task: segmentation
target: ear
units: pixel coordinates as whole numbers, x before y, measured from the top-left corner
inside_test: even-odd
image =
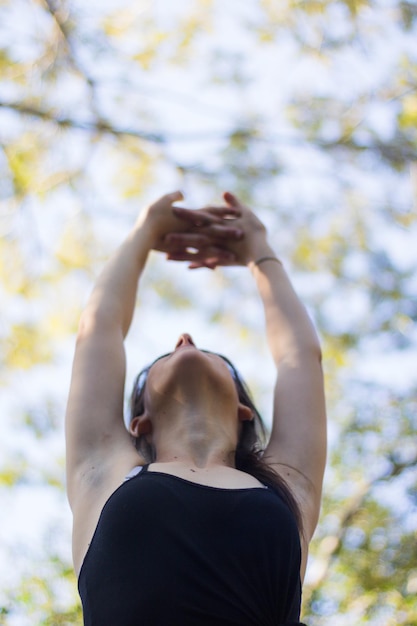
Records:
[[[129,432],[136,438],[140,437],[139,436],[152,433],[152,425],[151,421],[147,415],[143,414],[142,415],[134,417],[130,423],[129,428]]]
[[[251,421],[254,419],[254,415],[252,410],[247,406],[242,403],[239,403],[238,408],[238,417],[239,421]]]

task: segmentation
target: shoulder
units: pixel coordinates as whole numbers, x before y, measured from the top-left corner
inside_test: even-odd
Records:
[[[72,494],[71,505],[73,516],[73,557],[75,569],[78,573],[98,523],[103,507],[112,495],[125,481],[139,472],[144,464],[144,460],[136,454],[124,459],[115,459],[112,464],[101,459],[93,458],[81,468]]]

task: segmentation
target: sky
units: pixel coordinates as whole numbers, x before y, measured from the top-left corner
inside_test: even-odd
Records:
[[[186,164],[198,162],[217,166],[224,133],[235,123],[262,116],[266,145],[278,151],[287,168],[265,199],[260,199],[259,213],[270,225],[273,244],[285,253],[293,233],[278,231],[269,207],[275,194],[284,209],[298,201],[305,215],[318,213],[310,228],[326,230],[329,220],[343,219],[343,178],[353,181],[360,211],[368,211],[375,225],[375,244],[386,249],[399,266],[410,267],[417,261],[417,251],[410,232],[387,230],[383,223],[378,224],[375,209],[392,192],[408,208],[417,194],[410,176],[399,190],[396,176],[381,183],[379,171],[339,169],[332,154],[325,155],[304,144],[285,118],[283,107],[289,98],[314,93],[316,97],[337,97],[347,107],[359,93],[371,93],[390,78],[400,55],[407,52],[417,58],[416,39],[399,38],[394,22],[369,11],[362,22],[371,26],[363,41],[365,54],[353,46],[335,52],[328,64],[321,64],[311,55],[301,55],[293,37],[283,34],[280,41],[259,49],[252,46],[251,34],[242,31],[240,19],[257,20],[257,2],[233,2],[218,6],[216,27],[201,38],[196,59],[186,70],[158,63],[152,75],[132,72],[129,62],[119,62],[136,45],[134,28],[131,37],[113,42],[118,53],[112,61],[107,54],[95,64],[85,51],[81,62],[102,81],[99,106],[124,127],[137,127],[137,112],[144,108],[143,127],[157,129],[176,139],[166,149],[167,161],[158,168],[159,179],[143,193],[144,202],[181,185],[189,207],[212,201],[213,187],[198,184],[190,177],[181,177],[168,159]],[[46,545],[70,561],[70,512],[63,493],[42,484],[43,473],[64,479],[62,420],[37,447],[31,433],[26,434],[20,423],[28,405],[42,413],[47,398],[53,415],[63,417],[70,376],[75,334],[59,339],[53,366],[43,365],[8,375],[0,399],[2,422],[0,454],[4,462],[20,463],[25,477],[16,489],[0,488],[0,505],[7,513],[0,527],[0,562],[9,564],[0,571],[0,588],[12,587],[23,573],[32,571],[34,561],[41,564]],[[163,299],[152,290],[152,270],[144,279],[139,293],[140,307],[127,344],[128,365],[127,390],[139,368],[171,348],[180,332],[190,332],[199,346],[215,350],[227,344],[227,353],[254,387],[256,397],[268,424],[275,373],[262,333],[245,337],[245,355],[241,348],[244,323],[262,329],[263,314],[250,279],[239,269],[228,270],[226,279],[221,272],[188,272],[182,267],[171,265],[167,270],[161,256],[154,254],[150,264],[156,273],[163,264],[167,281],[180,285],[184,294],[198,294],[201,310],[211,310],[211,293],[223,293],[225,312],[236,307],[225,291],[230,282],[239,287],[242,298],[237,326],[225,316],[224,326],[214,325],[195,310],[168,311]],[[57,158],[78,166],[88,162],[88,184],[76,190],[58,190],[42,203],[31,197],[13,225],[35,260],[32,269],[34,277],[40,276],[54,255],[62,226],[78,225],[82,211],[92,218],[104,257],[125,236],[137,210],[136,199],[120,202],[120,191],[114,183],[113,168],[124,164],[111,142],[93,151],[81,132],[71,141],[63,141]],[[388,385],[400,390],[414,382],[415,350],[387,350],[381,359],[380,346],[369,344],[368,357],[353,362],[347,375]],[[0,46],[14,41],[19,58],[30,61],[50,26],[31,2],[20,1],[9,4],[8,18],[0,30]],[[369,303],[361,292],[349,294],[349,311],[338,295],[328,297],[333,285],[326,274],[314,280],[297,272],[294,283],[305,296],[327,296],[327,315],[342,326],[356,316],[360,320]],[[152,6],[162,26],[169,29],[177,13],[184,15],[193,2],[126,2],[123,6],[134,10],[141,37],[146,36],[145,22]],[[89,113],[82,84],[70,75],[51,95],[45,86],[45,96],[79,119],[88,119]],[[41,319],[54,297],[68,299],[68,305],[85,302],[92,285],[91,278],[76,272],[55,295],[51,292],[43,306],[37,303],[34,315]],[[382,137],[389,138],[395,130],[395,108],[370,96],[364,108],[366,122]],[[73,2],[82,19],[84,33],[93,32],[99,11],[105,16],[109,7],[120,10],[121,2]],[[228,86],[226,77],[232,66],[225,53],[236,54],[235,68],[250,76],[250,88],[239,91]],[[224,81],[208,90],[203,79],[212,53],[213,40],[218,47],[217,70]],[[333,36],[345,34],[349,27],[340,2],[328,8]],[[18,298],[8,300],[8,319],[24,319],[29,313]],[[17,131],[15,118],[1,111],[0,132],[7,136]],[[13,98],[25,89],[0,82],[2,97]],[[329,140],[338,132],[337,120],[330,119],[325,131]],[[15,626],[34,625],[19,614]],[[262,376],[253,354],[263,356]],[[313,44],[315,35],[305,24],[306,36]],[[117,99],[122,103],[123,118],[117,118]],[[361,259],[351,272],[361,274]],[[408,326],[403,331],[415,336],[415,328]],[[124,95],[123,86],[128,79],[130,87]]]

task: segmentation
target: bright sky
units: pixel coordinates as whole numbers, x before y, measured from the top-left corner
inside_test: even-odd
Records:
[[[394,26],[386,19],[374,27],[374,35],[366,39],[367,55],[354,48],[335,53],[330,65],[320,65],[311,57],[301,56],[293,39],[283,35],[282,41],[258,50],[252,47],[250,35],[243,33],[236,16],[244,11],[249,20],[255,17],[258,3],[237,1],[226,4],[218,3],[216,33],[210,32],[192,66],[188,70],[160,67],[150,76],[128,76],[138,87],[137,100],[144,98],[152,110],[152,118],[165,132],[180,135],[201,132],[208,140],[172,143],[170,154],[183,163],[195,162],[197,150],[203,163],[218,159],[219,137],[236,120],[247,120],[250,113],[263,114],[268,122],[265,132],[273,132],[273,145],[278,144],[288,168],[276,184],[277,197],[284,206],[291,206],[296,198],[305,211],[315,211],[319,202],[325,206],[337,205],[341,198],[337,167],[332,155],[324,156],[293,143],[294,133],[285,120],[282,107],[290,94],[314,92],[318,95],[333,95],[348,102],[361,90],[369,91],[384,82],[391,73],[399,55],[411,49],[411,39],[399,39]],[[25,406],[41,407],[46,397],[63,414],[70,374],[73,337],[62,343],[57,362],[52,365],[10,375],[0,398],[0,410],[3,417],[0,453],[3,463],[20,461],[25,480],[11,491],[7,488],[0,489],[1,508],[5,512],[0,530],[0,588],[12,587],[23,573],[32,573],[33,563],[41,564],[46,545],[69,560],[70,514],[64,496],[42,485],[41,472],[63,475],[63,429],[61,424],[48,439],[36,446],[32,435],[24,436],[20,422]],[[274,372],[264,338],[250,338],[242,351],[239,328],[230,323],[222,327],[205,322],[198,310],[168,311],[162,300],[153,293],[144,299],[127,345],[128,363],[128,389],[137,370],[158,355],[170,349],[181,332],[190,332],[200,346],[215,350],[227,344],[227,353],[249,381],[253,381],[258,402],[268,423]],[[89,174],[94,182],[84,199],[87,208],[100,226],[103,245],[109,251],[126,234],[136,209],[131,202],[120,207],[118,193],[109,181],[114,162],[98,150],[89,161]],[[416,350],[387,351],[382,360],[379,346],[369,345],[369,357],[356,363],[354,375],[400,388],[415,381]],[[244,55],[243,70],[251,76],[251,87],[243,95],[225,85],[202,91],[202,75],[214,39],[221,48]],[[37,236],[44,253],[38,271],[53,252],[52,244],[64,221],[76,220],[80,206],[75,205],[73,195],[63,193],[53,197],[51,204],[59,199],[60,212],[34,202],[27,212],[37,225]],[[225,281],[220,272],[186,272],[184,267],[173,266],[166,272],[174,284],[179,280],[185,293],[198,293],[201,309],[210,308],[211,293],[219,294],[219,284]],[[239,285],[246,298],[242,303],[231,302],[224,293],[226,311],[239,307],[239,320],[248,320],[248,325],[262,329],[263,314],[249,278],[240,270],[231,269],[226,276]],[[13,28],[0,28],[0,43],[20,38],[20,56],[30,58],[32,51],[29,34],[32,30],[26,2],[13,2],[8,9]],[[374,236],[402,266],[417,260],[417,248],[413,245],[410,232],[380,230]],[[213,201],[212,190],[182,180],[169,167],[160,172],[163,189],[156,185],[148,192],[149,199],[181,184],[191,205]],[[356,172],[342,171],[340,176],[354,176],[358,196],[377,206],[386,190],[381,188],[380,173]],[[360,317],[368,303],[359,292],[351,296],[349,311],[337,297],[328,299],[328,315],[343,326],[347,315]],[[387,103],[371,100],[366,112],[374,127],[382,136],[392,134],[394,115]],[[108,83],[102,93],[104,102],[121,90],[120,65],[115,61],[113,66],[99,63],[95,70]],[[183,0],[172,3],[161,0],[152,4],[168,29],[172,22],[171,11],[182,14],[193,3]],[[119,9],[121,2],[73,2],[85,17],[84,27],[87,31],[97,14],[109,6]],[[67,97],[69,109],[82,119],[83,109],[73,108],[82,96],[75,81],[55,95],[57,102]],[[313,286],[308,277],[298,276],[295,283],[304,294],[325,292],[332,287],[318,277]],[[88,147],[77,143],[67,148],[74,162],[83,162]],[[91,286],[87,282],[74,280],[74,298],[86,299]],[[144,20],[151,2],[126,2],[122,5],[134,6],[139,20]],[[344,29],[340,5],[331,8],[334,29]],[[276,247],[285,246],[290,234],[273,230],[271,238]],[[394,190],[401,195],[405,206],[412,200],[412,187],[404,180],[404,188]],[[33,621],[20,615],[7,623],[13,626],[33,626]],[[267,221],[273,219],[267,212],[271,195],[259,210]],[[30,232],[32,226],[24,218],[16,229]],[[120,126],[137,125],[137,119],[120,118]],[[145,276],[141,293],[145,294],[151,278]],[[14,302],[15,315],[23,315],[20,303]],[[258,361],[261,354],[265,366],[260,376]],[[0,120],[0,131],[10,132],[6,124]],[[403,332],[415,335],[416,330],[409,325]],[[336,132],[329,123],[329,139]],[[153,262],[157,265],[164,262],[157,257]],[[5,95],[13,96],[9,85]],[[393,191],[398,179],[392,179]]]

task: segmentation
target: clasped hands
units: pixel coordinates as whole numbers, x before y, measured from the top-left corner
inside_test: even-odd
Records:
[[[182,194],[178,192],[163,197],[147,210],[148,218],[153,220],[156,237],[153,248],[166,253],[168,260],[189,262],[189,269],[205,268],[214,269],[218,266],[235,265],[247,265],[251,261],[256,249],[266,241],[266,229],[260,220],[230,192],[223,193],[225,204],[221,206],[210,206],[195,210],[174,206],[173,203],[182,199]]]

